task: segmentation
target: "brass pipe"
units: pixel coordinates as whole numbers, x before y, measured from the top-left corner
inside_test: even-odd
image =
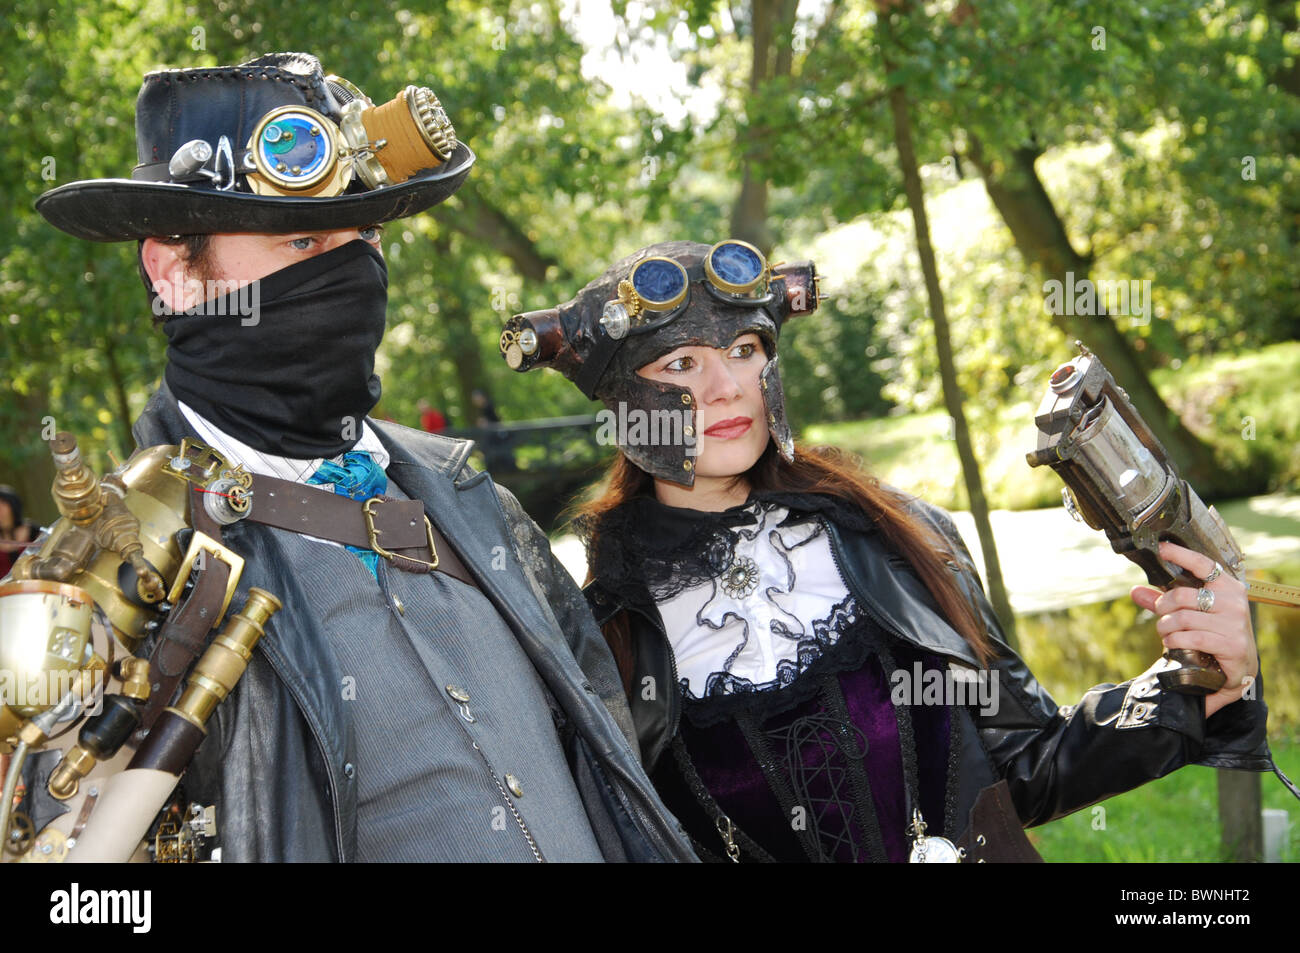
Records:
[[[254,587],[249,590],[248,599],[240,612],[230,619],[225,628],[213,641],[194,667],[185,690],[172,710],[197,727],[202,728],[217,706],[232,690],[245,670],[253,649],[264,633],[264,627],[269,618],[282,607],[278,599],[268,592]]]
[[[102,496],[98,479],[92,470],[84,464],[75,437],[69,432],[61,431],[48,441],[56,468],[56,475],[52,490],[52,494],[61,514],[80,526],[88,525],[99,516],[103,508]]]

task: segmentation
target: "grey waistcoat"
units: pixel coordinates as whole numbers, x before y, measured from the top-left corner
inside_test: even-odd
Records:
[[[472,444],[370,420],[391,456],[389,479],[425,505],[426,513],[457,551],[519,651],[495,643],[507,667],[492,686],[484,667],[444,646],[394,690],[396,705],[405,691],[431,692],[428,673],[444,663],[468,682],[474,718],[476,694],[484,699],[482,737],[516,730],[526,711],[544,722],[527,729],[539,737],[549,719],[595,843],[606,860],[694,860],[688,840],[640,768],[625,696],[611,655],[577,587],[550,553],[546,538],[509,493],[464,464]],[[248,561],[233,606],[241,605],[251,584],[274,592],[285,606],[272,620],[235,692],[219,708],[183,783],[191,800],[216,804],[223,859],[231,861],[358,860],[358,774],[379,757],[394,765],[417,750],[408,738],[392,737],[389,751],[359,750],[353,700],[345,700],[339,663],[314,608],[319,586],[278,541],[281,531],[242,522],[226,529],[224,542]],[[483,837],[477,855],[488,860],[506,839],[523,840],[513,815],[502,831],[490,807],[514,805],[538,840],[547,836],[565,858],[587,851],[581,823],[574,823],[570,796],[557,781],[553,757],[516,765],[526,746],[500,736],[480,747],[498,778],[514,773],[524,796],[486,800],[481,787],[454,794],[473,803],[484,819],[459,832],[433,832],[433,838],[473,851],[472,826]],[[133,428],[139,447],[177,443],[191,433],[164,383]],[[528,803],[535,790],[539,808],[551,799],[562,808],[554,824]],[[413,626],[409,609],[406,619],[389,611],[382,625],[407,633]],[[377,591],[374,581],[350,552],[333,550],[357,564],[356,580]],[[507,712],[502,699],[532,696],[518,712]],[[437,700],[461,718],[445,688]],[[320,543],[296,540],[319,559]],[[413,641],[428,648],[435,636],[424,632]],[[467,620],[466,632],[477,633],[482,619]],[[485,764],[476,784],[491,777]],[[554,713],[537,696],[554,700]]]
[[[357,759],[352,768],[358,794],[358,860],[449,861],[599,861],[601,856],[562,751],[550,703],[531,663],[487,599],[476,590],[441,573],[412,574],[378,563],[378,582],[353,553],[282,530],[256,526],[277,553],[276,562],[297,565],[313,622],[326,636],[339,676],[340,696],[351,711]]]

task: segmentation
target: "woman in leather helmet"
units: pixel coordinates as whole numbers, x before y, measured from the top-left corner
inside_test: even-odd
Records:
[[[1259,671],[1243,585],[1199,554],[1166,543],[1165,557],[1205,579],[1216,600],[1210,613],[1196,612],[1196,589],[1133,589],[1134,602],[1155,612],[1165,647],[1198,648],[1216,655],[1227,677],[1226,688],[1204,699],[1164,690],[1156,676],[1164,663],[1121,685],[1097,685],[1074,706],[1059,708],[1005,642],[970,557],[946,512],[874,481],[836,452],[796,445],[785,418],[776,344],[784,320],[817,309],[817,277],[810,261],[772,269],[753,246],[726,240],[713,246],[676,241],[652,246],[618,262],[564,305],[513,317],[502,336],[502,354],[515,370],[552,366],[606,406],[604,425],[622,449],[600,494],[582,508],[576,524],[587,545],[591,577],[586,593],[621,669],[648,772],[705,859],[800,861],[1039,860],[1022,828],[1048,821],[1192,763],[1268,770],[1264,704],[1250,686]]]

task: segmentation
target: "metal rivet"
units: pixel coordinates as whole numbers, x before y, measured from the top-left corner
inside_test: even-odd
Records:
[[[450,697],[454,700],[461,703],[467,703],[470,699],[470,695],[466,691],[459,687],[454,685],[447,685],[446,690]]]
[[[354,778],[356,772],[353,763],[348,762],[344,764],[343,768],[345,776],[349,779]]]
[[[506,786],[514,796],[518,798],[523,796],[523,790],[517,778],[511,774],[505,774],[504,779]]]
[[[774,414],[768,414],[768,420],[769,424],[776,424],[776,419]]]
[[[681,399],[682,403],[689,406],[692,402],[692,396],[689,394],[682,394]]]
[[[404,616],[404,605],[402,601],[398,598],[394,597],[394,606],[400,614]]]
[[[685,436],[689,437],[693,437],[695,434],[695,429],[691,426],[684,427],[684,432]]]
[[[688,460],[683,462],[683,469],[689,472],[693,470],[693,465],[692,461]]]
[[[981,846],[985,846],[987,842],[985,836],[979,833],[976,838],[976,843]]]

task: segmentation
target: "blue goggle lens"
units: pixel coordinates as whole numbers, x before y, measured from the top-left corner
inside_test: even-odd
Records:
[[[266,169],[276,178],[287,183],[303,182],[318,178],[332,159],[332,151],[329,140],[320,122],[306,115],[287,112],[266,124],[254,145]]]
[[[653,310],[665,310],[673,307],[684,299],[687,290],[688,278],[686,271],[679,263],[668,259],[652,258],[639,263],[633,270],[630,277],[633,287],[645,306]]]
[[[734,242],[720,244],[712,252],[710,258],[713,271],[717,276],[729,284],[738,286],[755,284],[763,274],[765,264],[761,256],[751,248]]]

